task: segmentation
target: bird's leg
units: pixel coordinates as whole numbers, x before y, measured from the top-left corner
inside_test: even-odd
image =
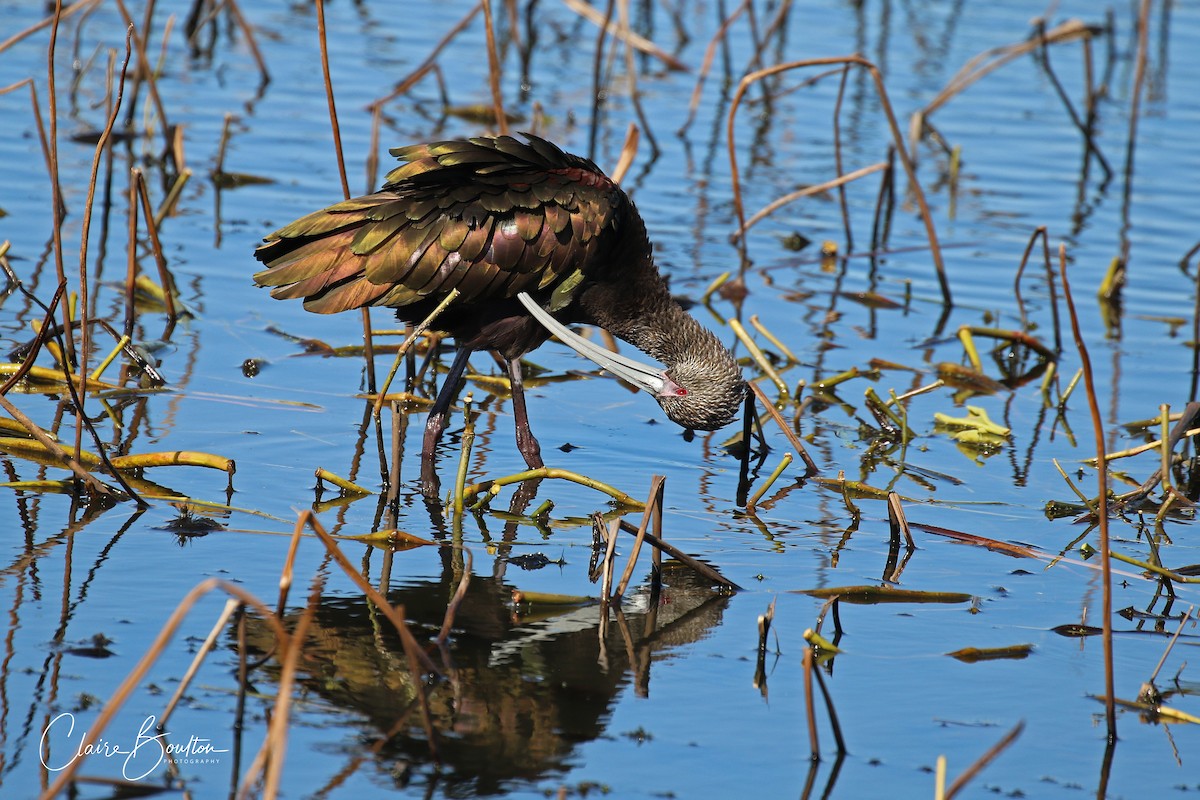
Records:
[[[517,445],[529,468],[536,469],[544,466],[540,453],[540,445],[531,430],[524,395],[520,357],[507,359],[512,398],[512,404],[515,424]]]
[[[430,497],[436,497],[440,491],[440,482],[436,473],[435,451],[441,436],[447,424],[450,408],[457,394],[460,381],[467,365],[471,349],[459,346],[456,350],[455,357],[448,371],[443,384],[429,413],[425,430],[422,449],[421,486],[422,493]]]

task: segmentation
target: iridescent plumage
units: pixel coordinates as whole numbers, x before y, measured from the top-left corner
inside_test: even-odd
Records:
[[[454,336],[460,351],[428,423],[425,444],[428,465],[470,350],[493,349],[508,360],[520,449],[530,467],[542,465],[535,438],[529,433],[521,391],[519,359],[554,333],[569,339],[559,323],[582,322],[602,326],[666,366],[629,375],[609,363],[603,365],[654,394],[670,418],[688,428],[712,430],[731,422],[746,391],[739,368],[722,344],[674,302],[655,267],[643,221],[624,192],[591,161],[566,153],[545,140],[526,134],[526,143],[505,135],[394,148],[391,153],[406,163],[390,172],[380,192],[339,203],[304,217],[269,235],[254,255],[267,267],[253,278],[279,299],[303,298],[306,309],[329,314],[365,306],[391,306],[403,321],[421,321],[455,287],[461,293],[434,324]],[[522,293],[553,317],[539,322],[519,300]]]

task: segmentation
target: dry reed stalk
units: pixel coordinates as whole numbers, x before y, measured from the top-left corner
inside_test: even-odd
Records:
[[[1145,80],[1148,46],[1148,31],[1151,0],[1140,0],[1137,28],[1137,47],[1134,68],[1133,90],[1130,102],[1127,141],[1123,177],[1120,238],[1120,271],[1108,295],[1102,295],[1103,300],[1118,300],[1125,278],[1125,270],[1128,264],[1130,244],[1128,233],[1130,226],[1130,209],[1132,201],[1133,175],[1141,97]]]
[[[832,131],[834,150],[835,170],[840,177],[844,174],[842,155],[840,119],[840,114],[849,72],[849,64],[841,69],[841,77],[832,115]],[[845,187],[844,183],[839,183],[837,189],[840,210],[842,214],[847,254],[853,250],[853,238]],[[882,168],[885,164],[880,164],[878,168]]]
[[[295,627],[288,646],[284,649],[280,675],[277,684],[277,696],[272,712],[263,751],[268,758],[262,796],[268,800],[273,800],[278,796],[285,760],[291,704],[299,657],[315,613],[325,581],[323,573],[319,570],[314,577],[308,601]],[[243,779],[243,786],[249,786],[252,769]]]
[[[624,45],[626,73],[630,98],[637,118],[644,133],[650,152],[650,160],[655,160],[660,152],[656,139],[653,134],[653,129],[643,107],[637,78],[638,72],[634,57],[634,49],[630,47],[628,37],[632,32],[629,20],[629,0],[617,0],[618,8],[618,23]]]
[[[614,520],[609,526],[606,537],[607,541],[605,553],[601,563],[602,580],[601,585],[601,612],[602,618],[606,618],[611,595],[610,591],[614,569],[614,559],[617,537],[617,531],[621,526],[620,520]]]
[[[374,188],[378,161],[377,154],[379,147],[379,130],[382,108],[389,101],[405,93],[422,78],[431,71],[436,70],[436,58],[455,36],[468,26],[476,14],[482,10],[482,0],[479,1],[450,29],[434,47],[430,54],[412,71],[398,82],[388,94],[375,100],[366,107],[372,114],[371,150],[367,160],[368,191]],[[443,87],[443,102],[446,102],[445,92]]]
[[[497,129],[501,135],[507,135],[509,131],[506,113],[504,109],[503,98],[500,82],[501,76],[501,66],[496,42],[494,22],[491,6],[491,0],[482,0],[485,29],[486,45],[489,69],[488,73],[489,85],[492,97],[493,111],[496,123]]]
[[[612,24],[610,16],[604,14],[591,5],[586,4],[583,0],[562,0],[567,7],[586,20],[602,28],[608,35],[612,35],[635,49],[661,61],[670,69],[684,72],[689,71],[688,66],[674,57],[657,47],[654,43],[631,31],[622,31]]]
[[[651,486],[642,520],[635,535],[635,540],[622,576],[610,600],[615,603],[619,603],[625,592],[631,579],[642,544],[648,531],[649,524],[654,523],[654,533],[661,538],[662,527],[663,488],[666,476],[654,475],[651,482]]]
[[[803,687],[806,711],[806,720],[810,743],[810,761],[815,763],[820,761],[820,751],[816,721],[813,688],[813,675],[815,671],[813,651],[813,647],[806,644],[803,650],[802,660],[803,676]]]
[[[320,58],[332,136],[339,177],[344,199],[350,199],[351,195],[348,182],[335,98],[329,62],[324,7],[324,0],[316,0],[317,30]],[[369,307],[362,307],[361,312],[363,330],[364,354],[368,391],[374,394],[376,384],[374,360],[372,330]],[[382,466],[383,472],[387,472],[386,466]]]
[[[412,330],[398,348],[393,365],[379,390],[372,408],[372,414],[378,419],[384,399],[397,372],[403,359],[416,341],[432,324],[436,319],[457,297],[459,293],[459,288],[453,288],[441,302],[416,326]]]
[[[1093,36],[1093,29],[1078,19],[1072,19],[1064,22],[1037,38],[1032,38],[1019,42],[992,48],[976,55],[966,62],[935,97],[919,111],[914,113],[910,129],[912,136],[910,144],[915,148],[929,117],[951,99],[982,78],[1010,62],[1046,44],[1067,42],[1080,37],[1087,38]]]
[[[258,46],[253,27],[248,23],[235,0],[224,0],[223,4],[228,10],[235,23],[242,32],[253,57],[260,72],[261,84],[265,86],[271,79],[265,60]]]
[[[59,173],[57,125],[58,116],[55,68],[56,46],[62,11],[62,0],[56,0],[47,55],[48,72],[47,83],[49,126],[48,142],[49,146],[49,172],[51,181],[53,210],[52,245],[56,277],[60,286],[65,288],[68,284],[66,279],[62,237],[62,229],[66,211]],[[70,333],[72,324],[69,303],[63,303],[61,308],[63,328]],[[68,336],[64,353],[64,362],[75,361],[74,337]]]
[[[126,272],[124,289],[125,313],[124,335],[132,338],[137,318],[135,303],[138,269],[137,263],[138,200],[137,188],[135,182],[131,180],[128,191],[127,236],[127,249]]]
[[[895,492],[889,492],[887,498],[890,525],[893,537],[898,541],[899,534],[903,533],[908,549],[917,549],[911,533],[910,527],[902,506],[900,495]]]
[[[768,412],[779,427],[784,433],[806,466],[805,478],[809,477],[818,473],[819,469],[796,434],[786,422],[762,389],[755,382],[751,381],[747,384],[759,401]]]
[[[182,622],[199,599],[215,589],[220,589],[238,599],[241,603],[257,610],[272,628],[281,642],[287,643],[291,637],[261,601],[241,587],[217,578],[209,578],[193,587],[177,605],[146,652],[119,686],[103,705],[103,709],[81,740],[80,752],[97,752],[96,744],[102,737],[101,735],[160,656]],[[44,800],[53,800],[62,794],[85,759],[76,757],[57,776],[55,780],[40,796]]]
[[[469,585],[473,567],[473,557],[471,551],[464,547],[462,551],[465,557],[462,577],[451,600],[446,609],[442,626],[434,641],[439,647],[445,643],[450,634],[457,611],[465,597]]]
[[[1036,228],[1031,236],[1023,254],[1014,278],[1014,291],[1017,302],[1021,323],[1022,330],[1028,330],[1028,322],[1020,289],[1021,280],[1027,263],[1035,244],[1040,236],[1043,247],[1043,259],[1054,327],[1055,343],[1055,353],[1062,353],[1061,330],[1056,289],[1049,249],[1047,228],[1043,225]]]
[[[947,800],[952,800],[957,794],[962,789],[983,769],[1012,744],[1024,729],[1024,721],[1020,722],[985,753],[946,788],[943,797]]]
[[[626,174],[637,154],[639,142],[639,129],[635,123],[630,123],[627,129],[621,152],[616,165],[610,174],[610,179],[619,184]]]
[[[747,226],[741,192],[740,175],[737,163],[735,128],[736,113],[748,88],[764,78],[787,71],[816,66],[836,65],[857,66],[868,71],[873,80],[881,107],[887,120],[896,151],[899,155],[920,211],[944,304],[950,307],[953,303],[940,246],[929,208],[917,177],[914,163],[906,148],[879,70],[872,62],[858,55],[851,56],[808,59],[777,64],[743,76],[731,101],[727,117],[726,133],[729,152],[733,198],[740,230]]]
[[[116,0],[116,4],[132,40],[133,48],[137,55],[137,68],[135,72],[136,86],[144,79],[146,83],[148,93],[161,123],[164,146],[169,152],[172,148],[172,128],[157,88],[157,79],[152,65],[147,55],[144,37],[138,34],[136,25],[122,0]],[[132,102],[128,111],[132,115],[135,106]]]
[[[592,64],[591,116],[588,133],[588,159],[596,160],[596,141],[599,129],[599,117],[602,93],[601,88],[602,83],[604,47],[615,5],[615,0],[607,0],[603,17],[598,26]]]
[[[1067,93],[1050,65],[1049,49],[1045,37],[1045,19],[1039,19],[1036,26],[1040,45],[1041,63],[1056,93],[1063,104],[1072,122],[1083,137],[1087,154],[1095,155],[1105,173],[1104,184],[1112,177],[1112,170],[1103,154],[1095,142],[1092,129],[1095,114],[1089,114],[1089,119],[1087,123],[1080,119]],[[1085,102],[1090,103],[1090,69],[1085,76]],[[1086,47],[1089,37],[1085,37],[1083,41]]]
[[[396,629],[402,641],[408,640],[415,646],[416,642],[401,613],[387,601],[385,597],[376,590],[345,557],[337,543],[311,511],[305,510],[300,515],[296,524],[297,528],[308,527],[321,541],[331,556],[338,565],[371,602],[376,605]],[[436,666],[422,653],[420,660],[420,667],[427,671],[440,674]],[[418,652],[422,649],[417,645]]]
[[[281,571],[279,583],[279,594],[275,613],[276,617],[282,619],[288,596],[294,577],[294,564],[303,528],[298,520],[290,537],[289,546]]]
[[[643,535],[644,540],[654,548],[660,550],[691,569],[708,580],[733,590],[741,590],[740,586],[725,577],[715,569],[683,552],[674,546],[647,531]],[[614,520],[620,529],[632,534],[636,534],[638,529],[621,519]]]
[[[14,34],[7,39],[0,43],[0,54],[15,44],[35,33],[68,18],[80,11],[89,10],[100,4],[101,0],[82,0],[78,2],[72,3],[64,9],[58,10],[53,14],[40,22],[36,23],[21,31]]]
[[[0,387],[0,395],[5,395],[30,372],[34,369],[34,362],[42,347],[47,341],[54,328],[53,316],[57,304],[62,301],[66,288],[65,284],[59,283],[49,305],[44,305],[33,295],[27,292],[16,276],[10,273],[8,278],[14,282],[23,293],[43,310],[45,315],[43,320],[37,328],[35,336],[25,355],[24,359],[19,367]],[[4,264],[6,272],[9,268],[5,259]]]
[[[156,263],[159,279],[163,292],[163,300],[169,324],[173,324],[178,318],[174,299],[177,293],[176,285],[164,255],[142,170],[135,167],[132,171],[135,185],[139,196],[153,255]]]
[[[225,606],[213,627],[197,652],[191,664],[181,679],[174,693],[161,714],[158,721],[158,730],[164,730],[170,717],[179,701],[195,676],[204,660],[212,650],[220,633],[225,628],[235,611],[241,607],[240,601],[231,598],[226,601]]]
[[[1109,742],[1115,742],[1117,737],[1114,697],[1114,681],[1112,623],[1112,584],[1108,514],[1108,477],[1103,424],[1097,398],[1089,354],[1082,336],[1067,274],[1067,262],[1064,245],[1059,245],[1059,268],[1074,341],[1079,352],[1086,394],[1093,425],[1097,458],[1097,479],[1099,492],[1096,508],[1100,542],[1102,574],[1102,618],[1105,676],[1105,707]]]
[[[694,120],[699,105],[703,87],[714,59],[718,43],[723,40],[734,21],[744,12],[752,0],[744,0],[737,8],[723,20],[717,31],[707,45],[701,64],[696,85],[693,90],[689,104],[688,115],[684,123],[676,133],[682,137]]]
[[[88,296],[89,286],[87,258],[90,226],[101,157],[108,144],[124,94],[125,79],[131,53],[132,26],[126,30],[125,57],[121,67],[115,102],[110,103],[111,109],[105,126],[98,140],[94,151],[87,189],[81,226],[79,273],[80,325],[80,352],[78,364],[81,377],[87,373],[91,346],[91,331]],[[74,351],[74,340],[68,304],[64,304],[66,346],[62,363],[63,371],[68,383],[72,384],[72,358]],[[85,422],[84,406],[87,393],[87,381],[81,379],[78,388],[72,390],[79,422]],[[77,424],[75,431],[75,449],[77,454],[82,448],[83,424]]]

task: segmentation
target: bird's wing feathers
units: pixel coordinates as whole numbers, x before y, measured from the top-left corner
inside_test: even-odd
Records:
[[[254,255],[268,267],[253,277],[260,285],[272,287],[277,298],[304,297],[306,308],[326,314],[366,305],[405,306],[459,288],[462,303],[536,290],[576,273],[587,273],[595,262],[603,230],[616,228],[630,206],[622,191],[591,162],[565,153],[550,143],[527,134],[528,143],[506,136],[426,144],[393,149],[391,153],[405,162],[390,173],[382,191],[340,203],[300,219],[268,236]]]

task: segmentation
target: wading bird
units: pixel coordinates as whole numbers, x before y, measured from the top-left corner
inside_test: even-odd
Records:
[[[613,374],[652,394],[670,419],[688,429],[715,430],[733,421],[747,389],[739,368],[726,348],[673,300],[655,266],[644,223],[628,196],[590,160],[569,154],[541,138],[524,133],[525,142],[504,135],[415,145],[389,151],[404,163],[389,173],[381,191],[339,203],[304,217],[269,235],[254,254],[267,268],[253,276],[278,299],[303,298],[307,311],[333,313],[368,306],[391,307],[404,322],[422,321],[454,287],[461,293],[433,323],[456,339],[457,352],[427,421],[422,450],[422,488],[427,494],[438,490],[433,455],[471,352],[482,349],[496,350],[507,362],[518,447],[530,469],[543,466],[539,446],[530,429],[522,387],[520,359],[552,335]],[[570,331],[563,323],[586,323],[602,327],[665,366],[650,366],[604,349]]]

